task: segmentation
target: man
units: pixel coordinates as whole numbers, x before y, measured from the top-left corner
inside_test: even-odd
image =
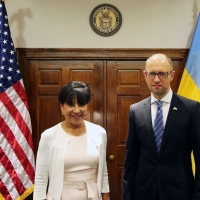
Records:
[[[163,54],[156,54],[147,59],[145,71],[143,72],[147,85],[151,92],[151,96],[144,100],[130,106],[128,133],[124,170],[123,185],[123,200],[200,200],[200,103],[182,97],[172,92],[170,84],[175,75],[171,59]],[[196,166],[196,171],[195,178],[193,177],[191,159],[191,153],[193,150]]]

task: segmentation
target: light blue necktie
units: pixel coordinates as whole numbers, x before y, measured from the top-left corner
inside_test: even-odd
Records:
[[[154,123],[154,135],[157,148],[158,153],[159,152],[162,140],[164,130],[163,119],[162,103],[162,101],[155,101],[155,102],[157,106],[157,112]]]

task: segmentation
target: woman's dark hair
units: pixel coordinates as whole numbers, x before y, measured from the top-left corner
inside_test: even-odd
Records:
[[[89,86],[83,82],[77,81],[73,81],[71,82],[70,82],[66,85],[60,90],[60,93],[58,97],[59,103],[63,105],[65,103],[71,106],[74,105],[75,98],[77,101],[78,105],[82,106],[87,104],[90,102],[91,98],[91,92]]]

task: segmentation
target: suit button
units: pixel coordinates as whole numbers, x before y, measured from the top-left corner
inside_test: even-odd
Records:
[[[153,188],[156,188],[156,184],[153,184]]]

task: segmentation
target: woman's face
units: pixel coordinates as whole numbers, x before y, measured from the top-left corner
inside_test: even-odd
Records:
[[[81,124],[86,117],[87,114],[88,104],[82,106],[78,105],[76,98],[75,101],[73,105],[69,105],[65,103],[66,104],[60,105],[62,114],[63,114],[67,123],[69,123],[69,125],[78,126]]]

